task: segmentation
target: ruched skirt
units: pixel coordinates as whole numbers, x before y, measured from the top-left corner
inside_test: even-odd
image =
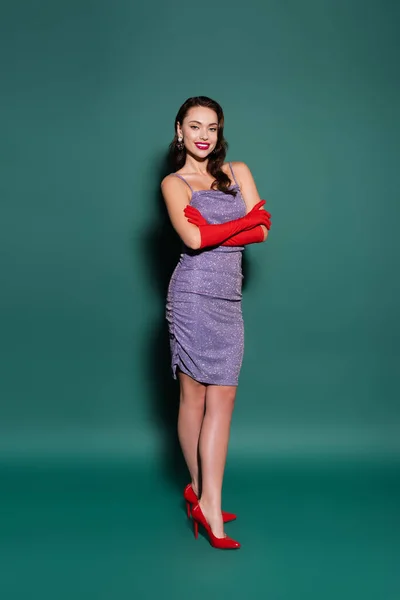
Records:
[[[241,252],[221,252],[211,251],[199,256],[183,255],[171,278],[167,295],[166,314],[169,328],[172,374],[176,379],[178,369],[201,383],[216,385],[237,385],[242,364],[244,348],[244,335],[241,288],[242,284]]]

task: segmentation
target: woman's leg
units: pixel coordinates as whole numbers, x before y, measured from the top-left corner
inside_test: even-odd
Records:
[[[178,435],[183,454],[191,476],[193,490],[197,495],[199,492],[199,463],[198,459],[199,443],[199,438],[204,416],[206,391],[206,386],[196,381],[186,374],[179,372],[180,392],[180,401],[178,421]]]
[[[202,478],[202,492],[199,504],[215,536],[224,537],[224,531],[221,510],[221,504],[222,486],[229,439],[231,421],[237,388],[233,386],[224,386],[208,385],[206,393],[206,410],[201,431],[199,447],[200,451]]]

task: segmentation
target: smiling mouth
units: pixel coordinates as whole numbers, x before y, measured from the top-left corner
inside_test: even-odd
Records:
[[[206,143],[195,143],[196,147],[198,147],[200,149],[208,149],[210,146],[210,144]]]

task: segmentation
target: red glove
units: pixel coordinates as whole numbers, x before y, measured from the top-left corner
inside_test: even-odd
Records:
[[[258,210],[266,203],[265,200],[260,200],[247,215],[238,219],[230,221],[226,223],[213,225],[206,223],[198,224],[198,217],[199,211],[193,207],[189,205],[185,207],[184,212],[189,222],[198,226],[200,231],[201,239],[200,248],[219,245],[238,233],[249,230],[260,225],[264,225],[269,229],[271,225],[270,217],[270,213],[264,210]]]
[[[234,235],[221,244],[223,246],[241,246],[253,243],[260,243],[264,241],[264,232],[260,224],[259,225],[249,230],[240,232],[240,233]],[[209,224],[205,218],[202,215],[199,210],[194,207],[190,207],[194,210],[189,211],[192,213],[191,218],[191,222],[199,227]]]
[[[260,243],[264,241],[264,231],[260,224],[250,230],[243,231],[233,236],[224,242],[221,246],[242,246],[254,243]]]

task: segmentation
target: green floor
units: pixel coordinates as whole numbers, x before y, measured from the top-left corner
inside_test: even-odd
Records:
[[[229,464],[225,480],[224,509],[238,513],[238,521],[227,525],[227,531],[242,542],[242,549],[233,553],[214,550],[201,535],[196,542],[186,518],[179,485],[165,476],[160,476],[154,468],[129,464],[45,464],[35,467],[1,464],[0,596],[2,600],[110,600],[171,598],[196,600],[208,597],[284,600],[400,600],[400,490],[399,467],[394,462],[349,464],[343,461],[339,463],[270,463],[251,468],[245,464]]]

